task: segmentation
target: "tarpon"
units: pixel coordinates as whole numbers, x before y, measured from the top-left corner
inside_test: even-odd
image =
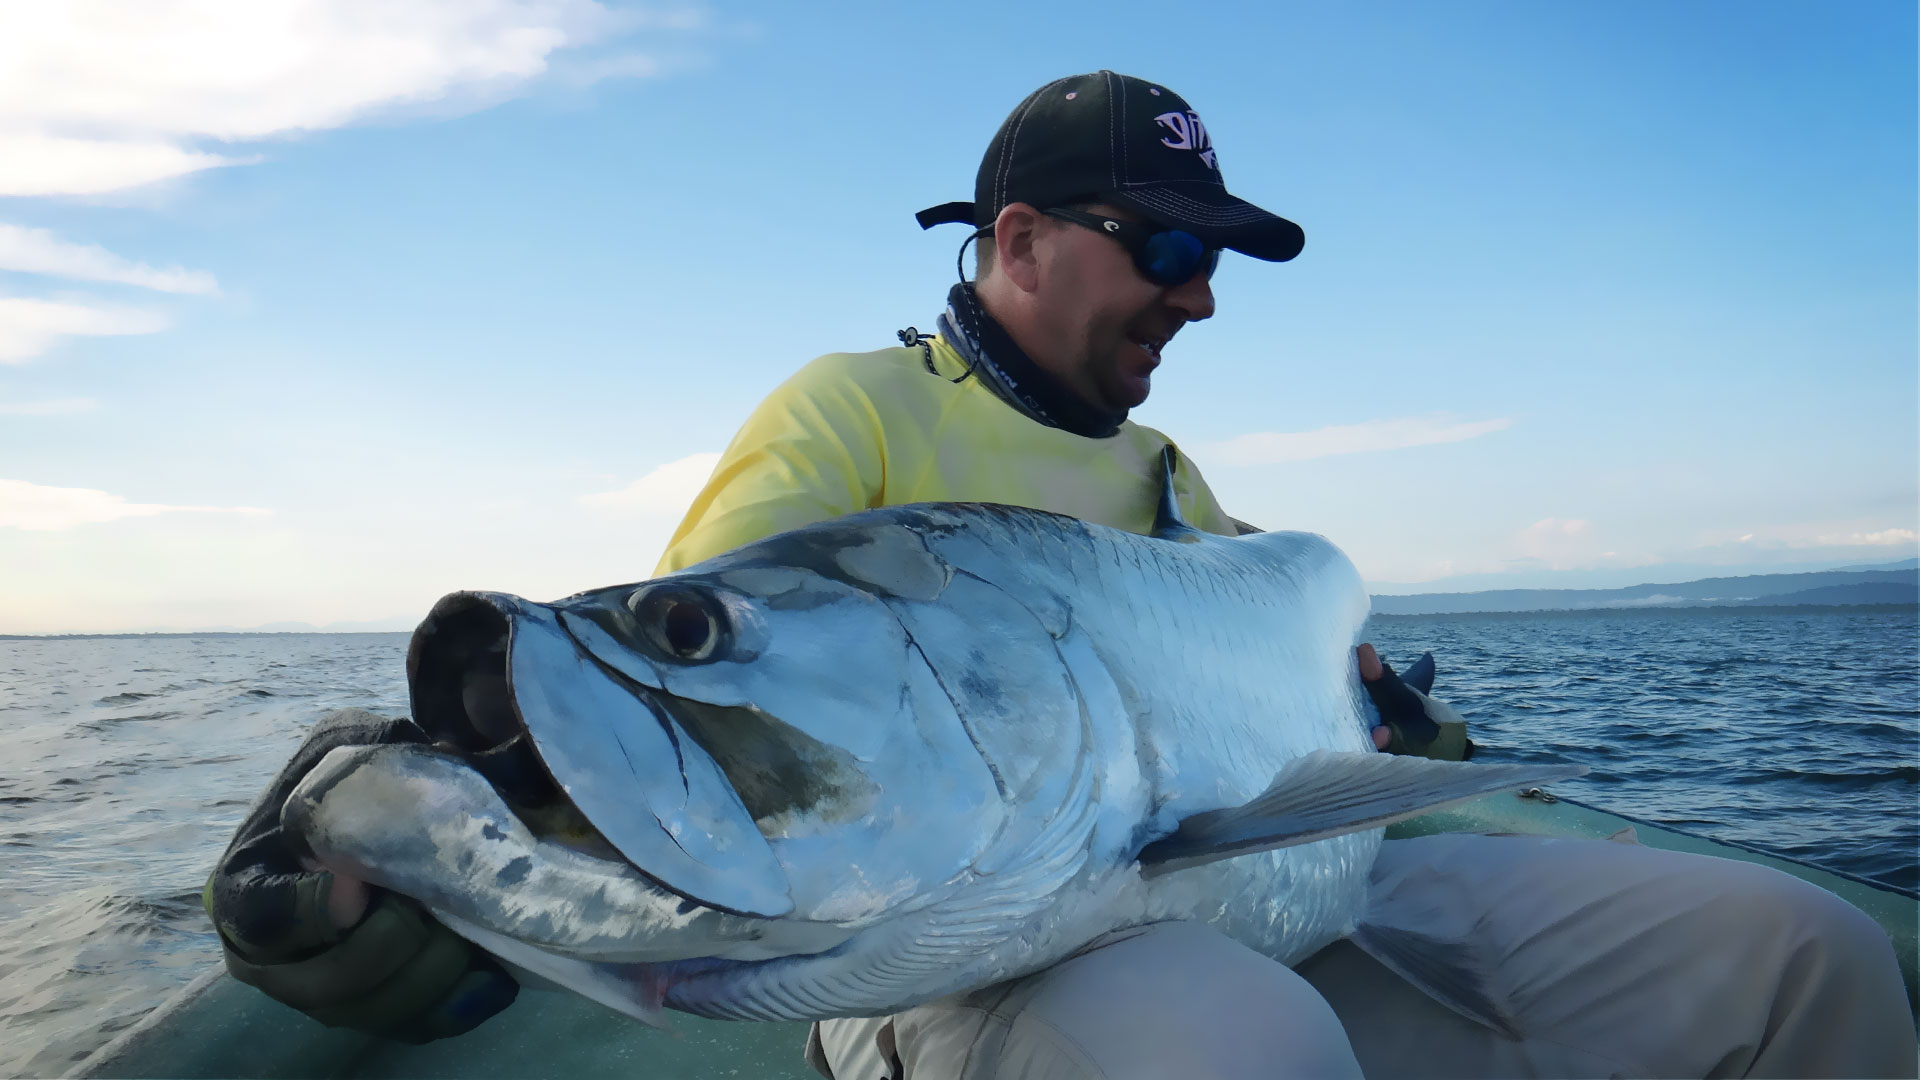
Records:
[[[436,744],[336,749],[286,802],[282,820],[328,866],[408,895],[501,959],[645,1020],[664,1007],[740,1020],[879,1015],[1041,969],[1112,930],[1171,919],[1201,920],[1285,964],[1361,928],[1383,825],[1453,801],[1578,774],[1578,767],[1443,763],[1374,752],[1371,710],[1353,658],[1370,603],[1355,567],[1318,535],[1281,532],[1225,538],[1188,528],[1172,495],[1170,455],[1154,533],[1140,536],[1038,511],[994,505],[930,504],[879,509],[780,534],[664,577],[540,604],[493,592],[445,597],[416,632],[407,658],[414,715]],[[1370,943],[1396,969],[1422,968],[1420,932],[1405,928]],[[1500,1009],[1455,987],[1446,1003],[1498,1025]]]

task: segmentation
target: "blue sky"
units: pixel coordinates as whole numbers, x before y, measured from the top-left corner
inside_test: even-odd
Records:
[[[817,353],[886,347],[902,325],[931,326],[963,231],[919,232],[913,211],[966,196],[985,141],[1021,96],[1056,75],[1108,67],[1170,84],[1206,119],[1231,188],[1303,224],[1306,252],[1278,267],[1230,256],[1215,282],[1220,314],[1172,344],[1141,419],[1181,442],[1237,517],[1332,536],[1383,590],[1612,585],[1912,557],[1920,522],[1914,7],[1910,4],[1580,3],[1169,5],[711,5],[652,7],[572,1],[79,3],[10,12],[0,42],[0,632],[91,632],[303,622],[407,624],[446,590],[497,587],[543,598],[646,575],[712,456],[762,395]]]

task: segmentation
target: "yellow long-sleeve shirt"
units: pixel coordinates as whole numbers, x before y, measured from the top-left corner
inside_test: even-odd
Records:
[[[920,347],[825,355],[804,367],[763,401],[738,432],[674,535],[655,575],[669,573],[775,533],[866,509],[920,502],[991,502],[1046,510],[1137,533],[1150,531],[1159,494],[1159,456],[1169,440],[1156,430],[1128,421],[1111,438],[1088,438],[1042,424],[1013,409],[975,376],[956,383],[965,363],[944,339],[931,340],[933,374]],[[1230,536],[1237,528],[1183,454],[1175,475],[1176,493],[1188,523]]]

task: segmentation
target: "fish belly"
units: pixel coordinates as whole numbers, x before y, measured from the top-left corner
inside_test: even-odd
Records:
[[[1104,585],[1085,597],[1083,619],[1107,660],[1132,721],[1153,834],[1163,834],[1192,813],[1243,804],[1265,790],[1285,764],[1314,750],[1372,751],[1354,652],[1370,606],[1357,570],[1331,542],[1307,533],[1271,533],[1177,544],[1142,537],[1103,535],[1098,578]],[[1365,904],[1369,872],[1383,833],[1370,830],[1295,847],[1240,856],[1148,881],[1143,911],[1150,918],[1207,922],[1250,947],[1291,965],[1351,931]]]

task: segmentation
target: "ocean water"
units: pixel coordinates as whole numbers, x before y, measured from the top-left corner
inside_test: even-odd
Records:
[[[315,716],[350,705],[397,714],[405,710],[404,634],[304,635],[283,634],[0,640],[0,1008],[0,1075],[56,1075],[155,1007],[218,954],[197,896],[209,868],[253,797],[296,747]],[[1554,790],[1624,813],[1755,846],[1912,889],[1917,885],[1915,804],[1920,800],[1920,630],[1913,612],[1784,614],[1628,612],[1551,616],[1437,616],[1377,618],[1369,636],[1397,663],[1432,648],[1440,663],[1436,694],[1468,715],[1485,760],[1567,759],[1589,764],[1593,774]]]

